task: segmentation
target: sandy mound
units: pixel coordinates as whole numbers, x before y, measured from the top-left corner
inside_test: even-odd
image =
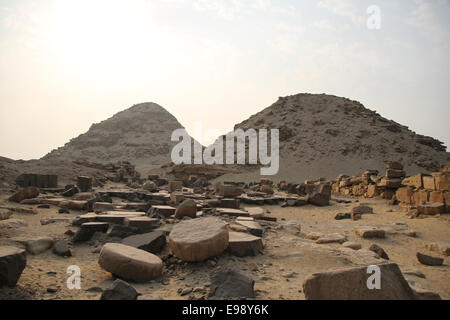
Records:
[[[100,123],[92,125],[88,132],[72,140],[62,147],[47,154],[43,159],[74,160],[83,159],[93,162],[108,163],[120,161],[129,161],[135,164],[162,164],[170,162],[170,155],[173,147],[176,143],[171,142],[171,134],[176,129],[183,128],[176,118],[163,108],[155,103],[142,103],[127,109]]]
[[[343,173],[351,175],[359,173],[369,168],[383,171],[385,161],[397,161],[404,164],[407,173],[439,171],[439,165],[450,161],[450,156],[442,142],[432,138],[420,135],[393,121],[384,118],[375,112],[364,107],[361,103],[344,98],[322,94],[299,94],[282,98],[267,108],[235,126],[235,130],[254,128],[280,129],[280,170],[275,179],[293,181],[321,177],[332,179]],[[224,175],[220,180],[259,180],[259,169],[235,174]]]

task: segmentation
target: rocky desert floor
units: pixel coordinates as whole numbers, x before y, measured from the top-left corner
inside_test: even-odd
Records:
[[[416,252],[438,255],[427,250],[425,246],[430,243],[450,240],[450,214],[423,218],[409,219],[399,206],[389,205],[387,200],[373,199],[359,199],[333,196],[334,199],[353,200],[348,204],[331,201],[330,206],[320,207],[309,205],[298,207],[263,206],[267,216],[278,218],[276,222],[260,221],[263,228],[264,253],[257,256],[240,258],[226,252],[217,258],[200,263],[187,263],[170,256],[168,245],[159,256],[165,261],[163,276],[145,284],[131,283],[141,295],[139,299],[149,300],[202,299],[207,298],[210,282],[210,274],[217,268],[230,267],[254,279],[256,299],[276,300],[280,299],[297,300],[305,299],[302,289],[303,281],[313,273],[378,263],[385,260],[376,257],[367,249],[375,243],[384,249],[391,261],[398,264],[410,285],[437,293],[444,299],[450,299],[450,258],[440,255],[445,260],[442,266],[423,266],[416,258]],[[72,246],[72,257],[64,258],[56,255],[49,250],[38,255],[27,254],[27,265],[15,288],[0,288],[0,300],[11,299],[63,300],[84,299],[98,300],[103,290],[110,287],[115,279],[98,265],[99,250],[105,241],[115,241],[97,233],[93,240]],[[76,231],[69,221],[41,225],[41,219],[52,217],[74,218],[82,213],[73,211],[69,214],[58,214],[58,208],[51,205],[51,209],[37,209],[38,214],[15,213],[11,218],[23,219],[28,223],[27,227],[0,230],[0,245],[19,245],[11,238],[23,236],[48,236],[53,238],[71,240],[65,233],[69,229]],[[347,249],[340,243],[319,244],[307,238],[309,233],[336,234],[344,235],[349,241],[361,244],[362,250]],[[335,214],[348,211],[358,202],[366,204],[373,208],[374,214],[364,214],[361,220],[334,220]],[[353,231],[356,226],[382,226],[387,232],[385,239],[363,239]],[[70,275],[66,272],[70,265],[77,265],[81,271],[81,289],[68,290],[66,282]],[[9,194],[1,194],[0,205],[16,206],[6,200]],[[170,231],[173,220],[161,227]],[[220,217],[233,225],[233,217]],[[121,198],[112,201],[122,202]]]

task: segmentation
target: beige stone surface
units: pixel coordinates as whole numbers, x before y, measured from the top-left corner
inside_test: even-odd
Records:
[[[162,260],[157,256],[148,252],[118,243],[107,243],[102,247],[98,262],[101,267],[107,271],[125,280],[139,282],[147,282],[160,276],[162,272],[163,266]]]
[[[177,257],[185,261],[202,261],[219,255],[228,247],[229,237],[229,232],[226,224],[218,218],[210,217],[205,218],[199,218],[181,222],[174,226],[174,227],[169,235],[169,244],[172,251]]]

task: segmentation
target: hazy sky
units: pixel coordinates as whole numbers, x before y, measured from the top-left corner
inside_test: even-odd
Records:
[[[192,133],[197,120],[206,128],[213,128],[225,133],[238,123],[273,103],[278,97],[303,92],[332,94],[358,100],[367,107],[420,133],[440,139],[450,146],[450,62],[450,1],[446,0],[325,0],[321,1],[265,0],[0,0],[0,155],[16,159],[38,158],[87,130],[93,122],[99,122],[136,103],[155,102],[166,108]],[[379,7],[381,16],[381,29],[369,29],[366,22],[370,15],[366,11],[371,4]],[[204,144],[206,137],[195,136]]]

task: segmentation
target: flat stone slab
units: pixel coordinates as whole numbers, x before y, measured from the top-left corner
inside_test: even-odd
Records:
[[[69,210],[83,211],[88,209],[88,201],[78,200],[65,200],[60,202],[59,202],[58,206],[61,208]]]
[[[54,223],[70,223],[74,220],[72,218],[62,217],[52,217],[48,218],[42,218],[40,221],[41,225],[46,225]]]
[[[41,199],[41,203],[43,204],[47,204],[57,206],[59,206],[60,203],[67,200],[66,198],[56,197],[58,198],[47,198]]]
[[[246,194],[244,194],[244,195],[237,198],[238,199],[242,202],[244,203],[251,204],[260,205],[264,205],[264,197],[255,197],[249,196]]]
[[[163,266],[162,260],[157,256],[145,251],[122,244],[114,243],[106,243],[101,250],[99,260],[99,264],[102,268],[118,277],[129,281],[140,282],[146,282],[154,279],[158,277],[162,274]]]
[[[75,242],[79,242],[86,241],[90,240],[95,233],[96,232],[106,233],[108,231],[109,225],[108,223],[102,222],[90,222],[86,223],[83,223],[80,228],[75,234],[73,239]]]
[[[229,232],[229,245],[228,249],[230,252],[232,254],[239,257],[251,256],[255,256],[259,254],[263,249],[263,243],[261,238],[255,236],[240,232]]]
[[[26,254],[25,250],[16,247],[10,246],[0,246],[0,288],[4,286],[14,287],[19,279],[26,265]]]
[[[250,217],[255,218],[260,218],[264,216],[264,209],[260,207],[249,207],[244,209],[249,213]]]
[[[227,208],[216,208],[216,211],[222,214],[233,216],[240,216],[247,217],[251,215],[246,211],[237,209]]]
[[[246,220],[242,220],[238,219],[237,221],[236,219],[236,223],[245,227],[249,233],[255,236],[261,237],[263,234],[263,229],[261,225],[258,222]]]
[[[330,272],[317,273],[310,276],[303,282],[303,291],[307,300],[411,300],[415,299],[414,293],[403,276],[397,264],[379,264],[381,275],[380,279],[381,283],[380,289],[369,289],[367,285],[368,278],[374,273],[367,274],[368,266],[344,269]]]
[[[347,241],[342,244],[343,247],[349,248],[354,250],[358,250],[362,248],[362,245],[360,243],[352,242]]]
[[[228,248],[229,240],[229,234],[227,224],[215,217],[207,217],[183,221],[175,225],[169,235],[169,244],[172,251],[176,256],[182,260],[192,262],[205,260],[219,255]]]
[[[320,237],[316,240],[317,245],[318,244],[335,243],[343,243],[347,241],[347,240],[346,236],[336,233],[332,233],[334,234],[327,234]]]
[[[358,236],[359,236],[363,238],[385,238],[385,230],[377,227],[369,226],[362,226],[354,228],[355,232]]]
[[[125,226],[134,227],[143,230],[151,230],[159,225],[159,220],[155,218],[150,218],[146,216],[140,216],[138,217],[128,217],[124,219],[124,224]]]
[[[99,214],[95,216],[95,221],[119,224],[123,224],[126,218],[135,217],[141,217],[146,215],[146,213],[144,212],[137,212],[117,211],[108,211],[103,214]]]
[[[93,211],[96,213],[100,213],[108,211],[113,211],[115,207],[114,206],[112,203],[102,202],[97,202],[93,204]]]
[[[139,249],[155,254],[160,253],[166,244],[166,239],[165,235],[163,231],[155,231],[153,232],[131,236],[122,240],[122,244],[130,246]]]
[[[177,209],[171,206],[161,205],[155,205],[151,207],[150,210],[149,216],[153,217],[154,216],[159,216],[165,218],[167,218],[175,214],[176,210]]]

